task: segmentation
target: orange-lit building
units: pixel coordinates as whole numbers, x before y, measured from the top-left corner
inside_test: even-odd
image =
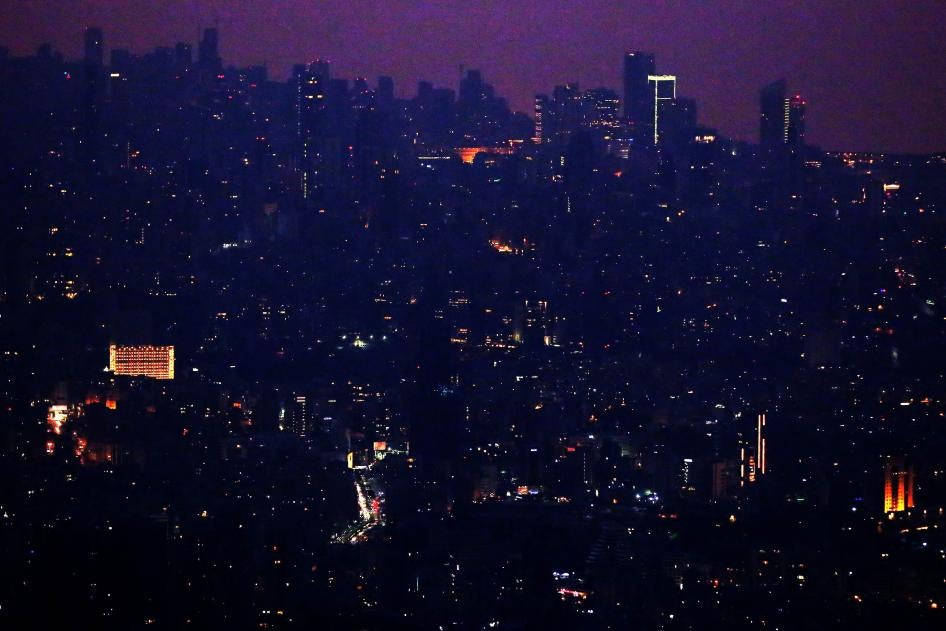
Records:
[[[907,466],[902,459],[889,459],[885,467],[884,484],[884,512],[888,513],[905,511],[914,507],[914,471],[912,466]]]
[[[500,155],[510,155],[514,153],[512,147],[484,147],[461,147],[456,150],[457,155],[459,155],[463,163],[468,164],[473,164],[477,155],[481,154]]]
[[[174,378],[174,365],[175,361],[174,346],[128,346],[111,344],[109,348],[109,370],[116,375],[127,376],[142,376],[160,380],[170,380]]]
[[[740,486],[744,486],[746,482],[751,483],[756,482],[767,473],[766,452],[766,413],[761,413],[757,417],[754,446],[743,443],[740,449],[740,469],[739,474]]]

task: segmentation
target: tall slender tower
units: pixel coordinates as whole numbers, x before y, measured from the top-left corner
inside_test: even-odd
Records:
[[[303,199],[309,199],[322,182],[327,116],[327,86],[330,74],[329,62],[322,60],[316,60],[307,66],[297,69],[296,80],[297,152],[300,193]]]
[[[84,61],[87,66],[96,67],[100,67],[103,65],[104,55],[103,32],[100,28],[90,27],[86,29],[84,37]]]
[[[625,53],[624,61],[623,78],[624,100],[624,117],[627,122],[636,127],[646,124],[652,117],[652,89],[649,81],[649,77],[656,74],[655,58],[653,54],[639,51]]]
[[[766,452],[767,448],[766,439],[766,414],[760,412],[757,416],[754,445],[746,439],[741,442],[739,460],[739,471],[740,486],[745,486],[746,483],[756,483],[767,471]]]
[[[760,93],[760,143],[764,150],[777,153],[795,153],[804,147],[806,128],[806,109],[807,103],[801,95],[788,96],[785,79],[774,82],[764,87]]]
[[[222,68],[222,61],[219,52],[219,34],[217,28],[206,28],[203,32],[203,36],[199,43],[198,50],[198,64],[204,69],[217,72]]]
[[[806,109],[807,103],[803,97],[798,94],[787,100],[788,105],[787,110],[788,112],[786,130],[785,134],[786,142],[790,151],[795,152],[803,148],[805,139],[806,127]]]
[[[760,143],[766,150],[775,150],[788,142],[789,104],[786,95],[786,81],[782,79],[765,86],[760,93]]]
[[[545,139],[545,115],[549,106],[549,100],[547,96],[543,94],[535,95],[534,104],[534,131],[533,142],[536,144],[542,144]]]
[[[766,440],[765,436],[766,414],[761,412],[757,417],[756,455],[758,466],[758,474],[763,476],[766,472]]]
[[[650,101],[650,115],[646,123],[642,123],[642,128],[646,129],[648,140],[652,139],[654,145],[659,144],[662,138],[664,118],[676,101],[676,75],[649,75],[648,82],[651,90]]]

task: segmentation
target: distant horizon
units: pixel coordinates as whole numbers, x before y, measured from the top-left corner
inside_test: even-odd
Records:
[[[785,78],[792,92],[802,94],[809,102],[808,141],[824,150],[925,156],[946,151],[946,52],[944,27],[936,19],[937,2],[923,1],[899,8],[871,0],[850,8],[777,0],[758,8],[744,5],[708,8],[703,3],[683,1],[666,6],[618,6],[597,2],[584,6],[527,0],[499,10],[490,2],[460,4],[325,0],[317,9],[303,1],[226,3],[200,0],[171,0],[158,7],[141,0],[59,3],[46,0],[10,0],[10,10],[0,24],[0,43],[17,56],[34,54],[38,45],[48,42],[69,60],[81,56],[83,30],[91,25],[103,29],[106,51],[121,47],[139,55],[183,40],[196,46],[201,28],[218,27],[221,55],[228,66],[264,65],[276,80],[288,79],[292,65],[323,57],[333,62],[333,75],[347,78],[393,76],[398,96],[413,94],[419,80],[457,89],[460,66],[479,69],[512,109],[531,115],[533,95],[552,92],[554,85],[576,81],[584,88],[606,86],[620,93],[621,54],[628,49],[655,52],[659,72],[677,75],[680,95],[697,100],[700,124],[736,141],[758,142],[758,89],[775,79]],[[372,14],[373,23],[359,18]]]

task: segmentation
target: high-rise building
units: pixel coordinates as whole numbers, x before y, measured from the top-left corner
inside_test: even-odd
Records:
[[[662,139],[663,131],[663,126],[669,113],[674,106],[676,99],[676,75],[649,75],[648,81],[651,92],[650,119],[645,123],[641,122],[641,128],[647,130],[648,140],[652,139],[654,145],[659,144]]]
[[[289,413],[287,415],[285,429],[303,438],[309,435],[312,429],[312,410],[310,405],[308,404],[306,396],[300,395],[296,395],[290,407]]]
[[[902,458],[891,458],[886,462],[884,477],[884,512],[889,513],[905,511],[914,507],[914,470],[912,466],[908,466]]]
[[[582,96],[582,113],[584,120],[584,125],[594,130],[605,132],[615,130],[620,124],[620,101],[616,92],[607,88],[600,87],[585,91]]]
[[[90,27],[86,29],[84,39],[84,60],[87,65],[97,67],[102,67],[104,60],[104,41],[102,29],[94,27]]]
[[[786,96],[786,80],[778,80],[764,87],[760,93],[760,143],[764,149],[772,150],[787,143],[788,137],[788,122],[789,114]]]
[[[624,59],[623,79],[624,99],[624,119],[634,127],[644,124],[652,118],[652,91],[649,81],[649,77],[656,74],[655,56],[651,53],[637,51],[626,53]]]
[[[765,436],[766,414],[762,413],[757,416],[756,443],[756,455],[758,466],[758,474],[763,476],[766,472],[766,440]]]
[[[549,106],[549,100],[548,95],[540,94],[535,96],[534,105],[534,130],[533,141],[537,144],[542,144],[545,140],[545,119]]]
[[[564,145],[568,140],[571,134],[581,126],[581,95],[578,83],[573,82],[555,86],[553,96],[546,113],[544,134],[548,140]]]
[[[212,71],[219,71],[222,67],[222,62],[219,52],[219,36],[217,28],[206,28],[204,32],[198,48],[198,63],[202,68]]]
[[[112,344],[109,348],[109,371],[118,376],[146,377],[159,380],[174,380],[175,346],[132,346]]]
[[[786,150],[796,152],[804,146],[805,132],[806,101],[799,95],[788,97],[786,80],[778,80],[764,87],[760,93],[760,143],[764,150],[779,152]]]
[[[395,98],[394,79],[389,76],[379,76],[377,81],[376,100],[377,106],[384,112],[390,111],[393,106]]]
[[[318,185],[321,168],[327,112],[326,90],[329,77],[329,63],[318,59],[307,66],[297,68],[296,75],[297,153],[300,190],[303,199],[310,198]]]
[[[791,151],[797,151],[803,147],[805,143],[806,123],[806,109],[807,103],[801,96],[797,94],[788,100],[788,119],[786,139],[786,143]]]
[[[459,95],[459,104],[463,109],[475,112],[479,110],[488,98],[488,86],[484,81],[480,70],[470,68],[460,82]]]
[[[754,444],[747,441],[742,442],[740,449],[739,468],[740,487],[748,483],[756,483],[767,471],[766,452],[767,448],[766,439],[766,413],[759,413],[757,417]]]

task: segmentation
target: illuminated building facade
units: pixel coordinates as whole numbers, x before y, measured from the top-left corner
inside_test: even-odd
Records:
[[[750,445],[743,444],[740,449],[740,486],[744,486],[745,482],[752,483],[756,482],[767,472],[766,453],[766,413],[759,413],[757,418],[754,444]]]
[[[914,507],[914,471],[912,466],[907,466],[902,459],[891,459],[886,463],[884,478],[884,513],[892,513],[905,511]]]
[[[756,452],[758,463],[758,471],[759,475],[764,475],[766,472],[766,440],[765,435],[766,415],[764,413],[758,415],[757,422],[757,436],[756,434],[757,448]]]
[[[534,131],[533,142],[536,144],[542,144],[544,140],[544,118],[549,106],[549,98],[545,95],[536,95],[534,103]]]
[[[582,93],[584,123],[586,127],[605,132],[616,130],[620,124],[620,99],[615,91],[605,88],[595,88]]]
[[[662,121],[674,105],[676,98],[676,75],[649,75],[648,80],[651,91],[651,113],[652,117],[647,124],[648,136],[652,135],[654,145],[659,144],[662,136]]]
[[[806,109],[807,103],[800,95],[796,95],[787,100],[788,105],[787,110],[786,143],[791,151],[796,151],[804,146],[806,127]]]
[[[174,346],[129,346],[112,344],[109,348],[109,369],[113,374],[121,376],[141,376],[161,380],[174,380],[174,365],[175,361]]]
[[[799,95],[788,97],[786,80],[778,80],[764,87],[760,94],[760,143],[764,149],[771,151],[788,150],[795,151],[804,146],[805,135],[806,101]]]
[[[286,429],[303,438],[309,435],[312,429],[312,413],[311,406],[308,402],[306,396],[298,395],[294,399],[287,420]]]
[[[47,416],[47,423],[50,429],[54,434],[59,435],[62,433],[62,426],[70,419],[70,409],[68,405],[62,404],[54,404],[49,406]]]
[[[505,155],[512,155],[514,150],[510,147],[461,147],[456,149],[456,153],[461,159],[464,164],[473,164],[477,155],[482,154]]]

